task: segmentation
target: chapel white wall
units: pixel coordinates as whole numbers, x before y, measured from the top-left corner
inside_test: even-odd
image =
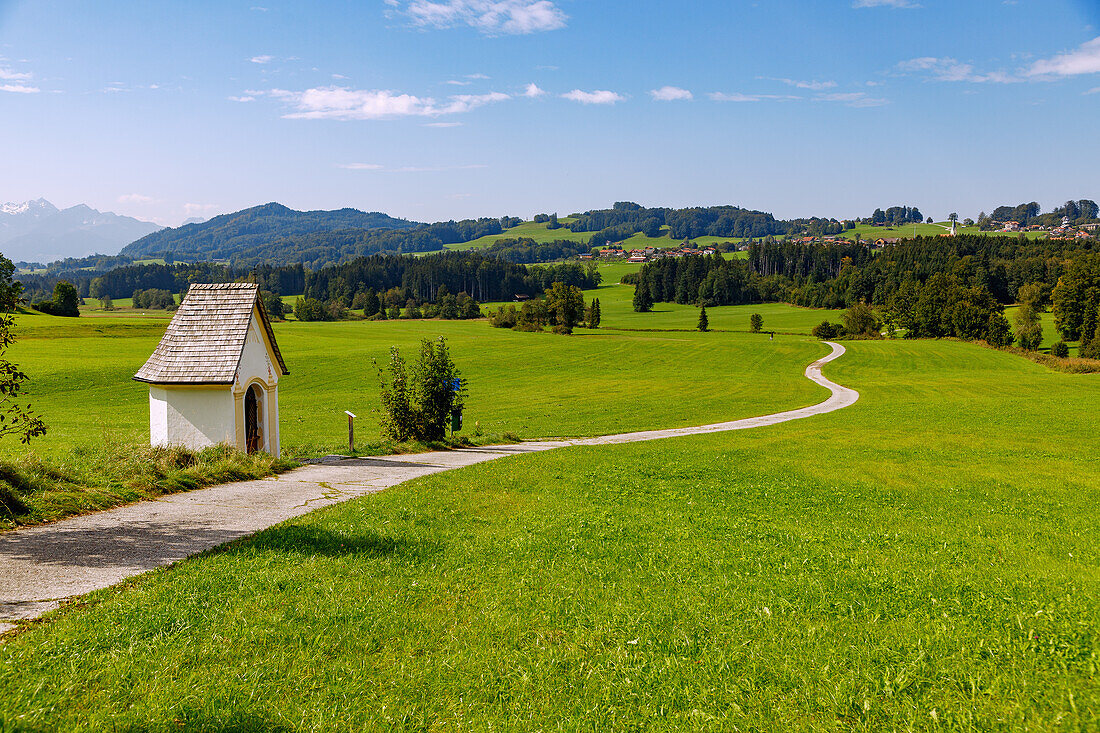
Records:
[[[236,425],[233,394],[229,386],[202,388],[196,387],[167,389],[150,386],[150,435],[152,444],[162,446],[177,445],[196,450],[221,443],[236,444]]]

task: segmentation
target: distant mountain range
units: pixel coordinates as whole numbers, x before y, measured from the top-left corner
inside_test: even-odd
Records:
[[[270,203],[218,216],[206,221],[158,231],[138,239],[122,249],[121,254],[135,258],[158,256],[167,253],[184,260],[236,260],[270,246],[273,240],[283,240],[339,230],[406,230],[421,227],[420,223],[394,218],[380,212],[365,212],[350,208],[328,211],[297,211],[277,203]]]
[[[113,254],[130,242],[161,229],[159,225],[108,212],[101,212],[82,204],[60,210],[47,200],[41,198],[23,203],[8,203],[0,205],[0,253],[13,261],[26,261],[49,262],[70,257],[83,257],[93,254]]]

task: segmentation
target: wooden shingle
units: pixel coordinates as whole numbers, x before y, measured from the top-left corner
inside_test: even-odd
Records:
[[[259,285],[251,283],[220,283],[216,284],[192,284],[155,351],[133,378],[138,381],[156,384],[233,384],[243,351],[253,312],[257,310],[282,374],[288,373],[275,339],[274,334],[259,294]]]

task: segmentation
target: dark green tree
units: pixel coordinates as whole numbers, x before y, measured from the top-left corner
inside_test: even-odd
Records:
[[[1011,327],[1007,318],[1001,313],[993,313],[989,316],[985,339],[991,345],[1002,348],[1010,346],[1014,343],[1015,339]]]
[[[1036,350],[1040,347],[1042,340],[1042,329],[1039,315],[1029,306],[1025,305],[1019,307],[1014,315],[1016,339],[1021,347],[1026,350]]]
[[[16,307],[24,301],[23,294],[23,286],[20,282],[12,280],[15,272],[15,265],[8,259],[0,254],[0,311],[7,312],[14,311]]]
[[[261,297],[265,310],[270,318],[278,320],[282,320],[286,314],[286,307],[280,295],[269,291],[261,291]]]
[[[1067,344],[1063,341],[1058,341],[1051,346],[1051,355],[1060,358],[1067,358],[1069,355],[1069,349]]]
[[[33,305],[36,310],[51,315],[69,317],[75,317],[79,316],[80,295],[71,283],[64,281],[59,281],[55,286],[52,299],[38,302]]]
[[[636,285],[636,289],[633,299],[633,308],[635,312],[648,312],[652,310],[653,300],[650,290],[649,284],[646,279],[640,279]]]
[[[705,306],[701,306],[697,326],[697,330],[701,332],[707,332],[709,329],[709,320],[706,311]]]
[[[750,317],[750,331],[753,333],[760,333],[763,328],[763,319],[761,315],[757,313],[753,313]]]
[[[550,315],[551,323],[559,333],[571,333],[574,327],[581,323],[585,313],[583,294],[577,286],[556,282],[546,291],[545,299],[546,307]]]

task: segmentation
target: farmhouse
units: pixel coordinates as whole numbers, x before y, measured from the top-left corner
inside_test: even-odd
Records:
[[[256,284],[246,283],[192,284],[155,351],[133,378],[149,384],[150,416],[150,441],[153,446],[181,445],[195,450],[224,442],[246,452],[265,451],[274,456],[279,456],[278,379],[287,372]]]

